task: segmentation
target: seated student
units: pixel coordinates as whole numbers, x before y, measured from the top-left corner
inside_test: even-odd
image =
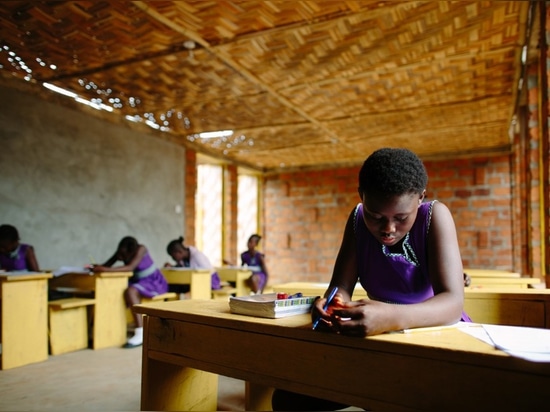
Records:
[[[39,267],[33,246],[24,243],[20,243],[19,235],[17,230],[14,226],[6,224],[0,225],[0,269],[7,271],[26,271],[39,272]]]
[[[312,319],[320,319],[318,330],[350,336],[361,337],[410,328],[452,324],[460,320],[471,321],[463,311],[464,295],[464,280],[462,263],[454,221],[447,206],[435,200],[424,202],[428,177],[422,161],[410,150],[385,148],[376,151],[367,158],[359,173],[359,191],[360,202],[351,212],[347,221],[328,290],[322,298],[316,300],[312,308]],[[273,410],[333,410],[347,406],[281,390],[275,390],[272,399]],[[352,293],[358,279],[370,298],[352,302]],[[338,292],[328,310],[323,310],[329,291],[338,286]]]
[[[249,237],[247,245],[249,249],[241,254],[241,264],[244,266],[248,266],[253,272],[248,281],[248,285],[254,293],[262,293],[267,283],[268,277],[268,273],[264,258],[264,254],[256,250],[256,248],[261,240],[261,236],[257,234],[254,234]]]
[[[207,269],[212,271],[211,284],[211,289],[216,290],[221,289],[221,282],[217,272],[215,272],[212,264],[206,255],[193,246],[184,246],[184,238],[180,236],[178,239],[170,241],[167,247],[167,252],[175,262],[175,266],[167,263],[163,266],[168,267],[178,267],[194,269]],[[188,293],[190,289],[190,285],[169,285],[169,291],[177,293],[184,294]]]
[[[141,296],[151,297],[168,292],[168,286],[164,277],[151,258],[148,251],[144,245],[139,244],[137,240],[133,237],[128,236],[123,238],[120,242],[114,254],[102,265],[94,265],[91,269],[95,272],[118,272],[133,271],[133,275],[129,280],[129,286],[124,292],[124,297],[127,307],[130,307],[141,302]],[[143,324],[142,315],[133,313],[133,316],[136,327],[133,335],[123,347],[130,348],[142,345],[143,341]],[[123,262],[123,266],[112,267],[114,263],[120,260]]]

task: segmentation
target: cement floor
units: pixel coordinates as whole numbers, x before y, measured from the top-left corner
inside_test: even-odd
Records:
[[[141,347],[132,349],[112,348],[97,350],[88,349],[50,357],[47,361],[0,371],[0,411],[140,411]],[[218,411],[244,411],[244,382],[220,375],[219,382]]]

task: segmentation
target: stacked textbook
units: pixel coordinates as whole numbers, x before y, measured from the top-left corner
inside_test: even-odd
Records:
[[[230,297],[229,304],[232,313],[268,318],[280,318],[295,315],[309,313],[312,305],[316,297],[310,296],[291,297],[283,299],[277,299],[277,293],[264,294],[241,297]]]

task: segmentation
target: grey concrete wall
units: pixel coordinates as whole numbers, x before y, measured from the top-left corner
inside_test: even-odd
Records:
[[[159,266],[169,259],[165,251],[166,244],[183,233],[184,221],[184,181],[185,149],[147,134],[138,132],[91,117],[81,112],[44,101],[11,89],[0,87],[0,222],[17,226],[22,242],[33,244],[41,268],[56,268],[66,265],[81,265],[89,263],[91,255],[99,264],[110,257],[122,237],[130,235],[146,246]]]

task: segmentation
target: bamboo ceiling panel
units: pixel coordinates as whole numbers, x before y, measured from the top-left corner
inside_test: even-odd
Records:
[[[227,161],[265,171],[356,164],[380,146],[408,147],[426,158],[510,152],[511,144],[508,132],[518,97],[522,48],[525,43],[529,2],[511,1],[130,1],[19,2],[0,2],[0,72],[3,81],[27,83],[41,96],[60,96],[41,87],[46,82],[68,91],[104,110],[94,110],[79,104],[86,113],[133,127],[150,127],[153,134]],[[232,129],[233,135],[212,139],[201,138],[198,133]]]

